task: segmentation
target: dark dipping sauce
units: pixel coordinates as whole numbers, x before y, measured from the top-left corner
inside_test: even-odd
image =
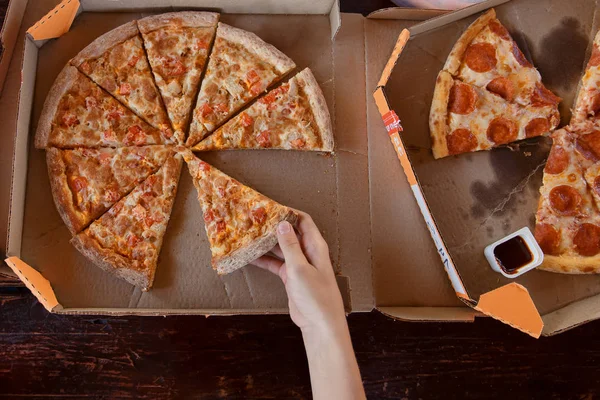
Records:
[[[521,236],[516,236],[500,244],[494,248],[494,255],[500,266],[507,274],[512,274],[516,273],[518,269],[530,263],[533,259],[533,254]]]

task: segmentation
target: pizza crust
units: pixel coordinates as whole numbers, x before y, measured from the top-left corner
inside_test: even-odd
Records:
[[[72,193],[68,185],[66,173],[66,167],[61,154],[61,150],[54,148],[48,148],[46,152],[47,165],[52,195],[57,209],[60,215],[70,232],[74,235],[81,231],[85,226],[85,222],[80,213],[74,209]]]
[[[137,21],[137,25],[141,33],[145,34],[164,27],[176,26],[181,27],[215,27],[219,19],[219,14],[211,12],[199,12],[187,11],[185,12],[173,12],[156,15],[143,18]]]
[[[242,46],[255,54],[261,59],[269,63],[274,66],[278,73],[284,75],[296,66],[294,62],[287,56],[280,51],[275,47],[265,42],[253,33],[227,25],[219,21],[217,33],[217,37]]]
[[[213,261],[213,267],[219,275],[228,274],[250,263],[268,252],[277,244],[276,224],[272,230],[255,239],[229,254]],[[275,218],[278,222],[287,221],[295,227],[298,220],[298,215],[290,209],[285,209]]]
[[[430,133],[432,142],[432,149],[435,160],[449,155],[447,144],[448,118],[448,103],[450,91],[455,81],[448,72],[442,70],[438,75],[431,105],[429,120]]]
[[[490,21],[496,18],[495,10],[492,8],[482,15],[468,27],[454,45],[447,59],[443,69],[454,75],[458,74],[464,53],[473,40]]]
[[[88,60],[98,58],[113,47],[139,34],[139,32],[136,21],[131,21],[108,32],[99,37],[77,54],[70,62],[74,66],[79,67],[84,62]]]
[[[297,75],[296,74],[296,79],[300,82],[303,89],[308,97],[310,105],[322,139],[322,148],[317,150],[332,152],[334,148],[334,140],[329,111],[322,91],[310,69],[306,68]]]
[[[597,256],[587,257],[568,255],[562,255],[556,256],[548,255],[544,255],[543,263],[538,268],[538,269],[550,272],[569,274],[596,274],[600,273],[600,253]]]
[[[154,272],[151,267],[148,271],[141,271],[136,269],[131,260],[107,249],[102,248],[98,242],[84,233],[80,233],[72,238],[71,242],[77,249],[82,254],[90,260],[96,265],[106,271],[146,291],[151,287],[154,277]]]
[[[35,148],[42,149],[47,147],[54,119],[60,102],[63,96],[73,85],[79,77],[80,72],[74,66],[66,65],[57,77],[47,96],[39,119],[35,137]]]

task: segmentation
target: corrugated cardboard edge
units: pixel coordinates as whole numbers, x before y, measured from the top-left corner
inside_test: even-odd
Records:
[[[0,61],[0,92],[1,94],[4,82],[12,56],[18,34],[28,1],[29,0],[12,0],[9,3],[0,35],[0,39],[2,42],[3,50]]]
[[[402,321],[419,322],[473,322],[478,313],[471,308],[467,307],[378,307],[377,310],[383,314],[391,318]]]
[[[400,7],[391,7],[374,11],[367,15],[367,19],[382,19],[399,20],[397,19],[420,21],[426,20],[448,13],[448,10],[434,9],[424,9]]]
[[[64,0],[35,24],[26,31],[35,40],[45,40],[59,37],[68,32],[80,7],[80,3],[79,0]]]
[[[402,167],[439,254],[450,281],[458,297],[469,306],[484,314],[499,320],[536,338],[541,334],[544,324],[526,288],[515,283],[509,284],[490,292],[483,294],[477,302],[471,299],[449,254],[426,201],[400,135],[403,130],[400,120],[394,110],[390,108],[388,100],[385,94],[385,87],[397,62],[412,34],[426,31],[455,21],[506,1],[502,0],[492,0],[483,5],[479,4],[457,12],[441,16],[404,30],[400,33],[390,57],[383,70],[377,87],[373,93],[373,97]]]
[[[39,272],[24,262],[20,258],[12,256],[4,260],[6,263],[19,278],[34,295],[47,311],[52,312],[62,309],[57,299],[49,281],[42,276]]]

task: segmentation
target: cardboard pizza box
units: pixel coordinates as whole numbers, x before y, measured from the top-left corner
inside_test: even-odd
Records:
[[[432,19],[401,31],[387,64],[379,76],[374,96],[377,117],[382,118],[420,211],[441,258],[440,268],[444,268],[458,297],[468,306],[535,336],[555,334],[600,317],[600,275],[567,275],[538,271],[531,271],[515,279],[508,279],[491,269],[484,256],[485,246],[527,225],[533,230],[544,166],[550,146],[550,140],[546,138],[528,140],[514,146],[434,160],[430,148],[428,116],[437,74],[441,70],[452,47],[463,31],[486,9],[494,7],[498,17],[505,25],[526,55],[539,70],[546,85],[563,99],[560,105],[562,124],[570,119],[570,110],[578,83],[591,50],[591,43],[598,28],[596,3],[583,0],[566,2],[549,0],[492,0]],[[374,233],[373,242],[378,242]]]
[[[2,89],[7,72],[10,63],[22,20],[28,0],[10,0],[6,6],[5,18],[0,29],[0,94]]]

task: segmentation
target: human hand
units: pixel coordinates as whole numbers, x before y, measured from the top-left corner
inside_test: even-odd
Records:
[[[298,237],[289,222],[282,222],[278,225],[277,234],[279,244],[270,252],[276,256],[265,255],[256,260],[252,264],[272,272],[281,278],[288,294],[290,315],[294,323],[302,330],[303,334],[307,334],[317,331],[335,332],[339,329],[346,329],[345,313],[342,298],[338,288],[332,265],[330,260],[328,246],[314,222],[308,214],[298,211],[299,218],[298,227]]]

